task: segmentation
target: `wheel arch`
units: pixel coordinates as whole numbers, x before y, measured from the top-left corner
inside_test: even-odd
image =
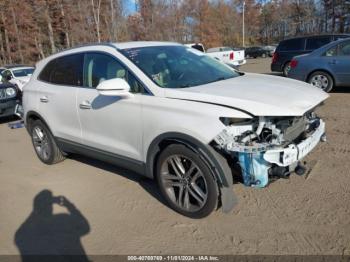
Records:
[[[44,123],[51,133],[53,133],[52,132],[49,126],[42,116],[38,113],[34,111],[30,111],[26,113],[25,121],[26,125],[25,125],[28,132],[30,132],[30,126],[33,121],[38,120],[42,121]]]
[[[324,72],[328,74],[329,74],[333,81],[333,85],[336,86],[337,83],[335,78],[334,75],[328,70],[323,68],[321,69],[317,69],[313,70],[309,73],[308,74],[306,78],[306,82],[308,82],[310,77],[311,77],[312,74],[319,71],[320,72]]]
[[[233,208],[236,202],[232,189],[233,180],[231,167],[229,165],[226,158],[209,145],[205,145],[197,139],[186,134],[174,132],[168,132],[160,135],[153,140],[147,151],[145,172],[147,177],[154,178],[155,174],[155,167],[159,156],[163,149],[167,146],[174,143],[182,144],[199,154],[200,156],[209,167],[214,178],[218,184],[220,192],[220,198],[223,211],[228,212]]]

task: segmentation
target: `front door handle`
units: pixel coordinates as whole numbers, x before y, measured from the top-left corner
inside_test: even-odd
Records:
[[[334,65],[338,63],[338,61],[337,60],[333,60],[329,62],[329,64]]]
[[[79,105],[80,109],[91,109],[92,107],[90,102],[89,101],[85,101],[83,102]]]
[[[48,103],[49,101],[48,97],[46,96],[42,96],[44,97],[40,97],[40,102],[44,103]]]

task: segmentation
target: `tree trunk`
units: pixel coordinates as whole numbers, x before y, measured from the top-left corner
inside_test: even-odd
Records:
[[[97,41],[100,43],[101,42],[100,29],[100,14],[101,0],[97,0],[98,2],[97,8],[95,8],[94,0],[91,0],[92,11],[95,24],[97,37]]]
[[[64,8],[63,1],[65,0],[57,0],[60,2],[58,2],[60,9],[60,11],[63,23],[63,27],[65,38],[66,43],[66,47],[70,47],[70,39],[68,29],[65,13]]]
[[[8,32],[5,25],[6,25],[5,20],[5,18],[3,13],[1,10],[1,19],[2,23],[4,26],[4,36],[6,49],[7,57],[7,61],[11,64],[12,62],[11,53],[10,44],[9,46],[9,41]]]
[[[49,40],[51,48],[51,53],[55,53],[56,52],[56,48],[55,44],[54,35],[52,24],[51,18],[49,12],[47,4],[46,5],[44,12],[45,17],[47,25],[49,35]]]
[[[19,53],[21,63],[23,64],[24,62],[23,54],[22,49],[21,37],[19,31],[18,27],[17,18],[13,7],[11,4],[11,11],[14,25],[16,37],[17,39],[17,43],[18,55]]]

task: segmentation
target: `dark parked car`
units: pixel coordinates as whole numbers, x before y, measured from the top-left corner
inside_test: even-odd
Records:
[[[254,46],[256,47],[249,47],[245,49],[245,52],[246,58],[250,58],[265,57],[269,56],[270,52],[269,50],[265,49],[262,47]]]
[[[308,82],[311,84],[328,92],[335,86],[350,86],[350,39],[343,40],[338,40],[318,49],[307,55],[295,56],[290,63],[291,69],[289,73],[289,77]]]
[[[283,72],[284,75],[287,76],[290,69],[290,63],[293,57],[299,55],[310,53],[315,50],[333,41],[350,37],[350,35],[341,34],[339,35],[323,35],[302,37],[294,38],[286,40],[281,41],[276,49],[275,53],[274,53],[271,66],[271,70],[275,72]]]
[[[6,84],[0,84],[0,118],[15,115],[16,111],[18,110],[18,106],[21,102],[21,93],[15,85],[8,83],[4,83]]]

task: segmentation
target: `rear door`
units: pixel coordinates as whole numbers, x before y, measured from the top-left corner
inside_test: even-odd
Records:
[[[79,143],[81,142],[81,130],[78,117],[76,105],[76,95],[78,90],[83,84],[83,54],[72,54],[57,58],[49,62],[41,72],[38,78],[42,83],[39,84],[38,92],[39,106],[39,112],[49,126],[55,137]]]
[[[350,41],[346,41],[341,43],[337,45],[337,52],[335,52],[335,55],[330,57],[329,63],[333,73],[336,77],[338,86],[339,85],[350,85]],[[329,50],[328,53],[329,55]]]

